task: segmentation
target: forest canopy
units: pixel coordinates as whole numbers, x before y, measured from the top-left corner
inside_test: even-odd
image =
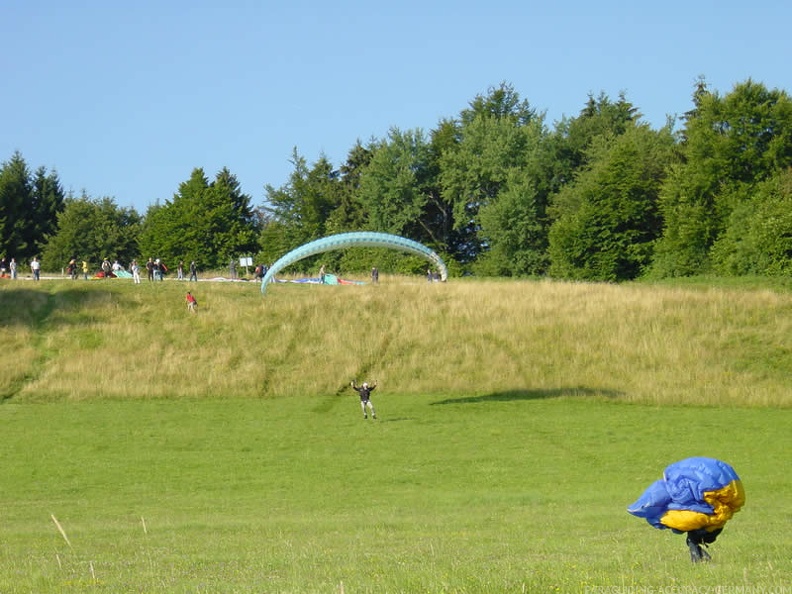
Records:
[[[787,93],[748,79],[721,95],[700,78],[693,88],[690,111],[654,130],[624,94],[589,96],[577,115],[552,123],[505,81],[474,97],[458,115],[440,120],[433,130],[391,128],[386,137],[353,144],[343,163],[333,164],[324,155],[311,164],[294,148],[291,174],[283,186],[264,185],[261,204],[243,192],[230,168],[224,168],[211,179],[197,166],[168,201],[153,203],[144,214],[116,205],[114,198],[65,195],[56,171],[31,170],[18,151],[0,166],[0,253],[21,263],[37,255],[45,270],[60,270],[71,257],[95,264],[108,257],[127,264],[133,259],[160,258],[166,262],[195,260],[204,269],[225,267],[232,259],[249,255],[259,263],[269,263],[302,244],[332,234],[353,231],[377,231],[403,236],[428,246],[448,263],[450,273],[489,276],[549,276],[562,279],[619,282],[644,277],[674,277],[704,274],[790,276],[792,270],[792,103]],[[360,272],[375,264],[383,271],[418,273],[422,264],[414,259],[361,249],[323,256],[336,272]]]

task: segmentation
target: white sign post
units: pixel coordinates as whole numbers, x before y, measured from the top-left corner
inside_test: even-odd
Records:
[[[248,267],[253,265],[252,264],[253,260],[252,257],[247,256],[249,257],[240,257],[239,262],[240,266],[244,266],[245,267],[245,271],[246,277],[249,273]]]

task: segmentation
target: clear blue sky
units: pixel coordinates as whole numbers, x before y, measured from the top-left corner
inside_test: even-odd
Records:
[[[547,117],[549,126],[564,116],[576,116],[591,93],[604,92],[615,99],[622,90],[653,127],[663,126],[667,115],[688,111],[695,80],[701,75],[722,95],[747,78],[790,93],[792,72],[792,4],[788,0],[625,2],[618,1],[448,0],[351,1],[191,0],[0,0],[0,161],[7,161],[18,149],[32,170],[40,166],[57,171],[65,190],[95,198],[112,196],[120,207],[134,206],[142,215],[153,202],[169,200],[196,167],[203,167],[210,179],[224,166],[234,173],[256,206],[265,200],[264,185],[283,186],[293,169],[290,159],[294,146],[311,164],[324,154],[338,167],[356,141],[384,137],[390,128],[432,130],[442,118],[454,118],[476,96],[505,81]]]

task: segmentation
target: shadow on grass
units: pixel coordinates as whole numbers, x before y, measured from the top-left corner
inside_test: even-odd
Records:
[[[78,326],[94,323],[97,311],[122,302],[124,297],[97,285],[86,287],[78,286],[66,289],[60,286],[42,282],[36,284],[36,288],[28,288],[11,286],[0,291],[0,310],[4,314],[0,319],[0,327],[26,327],[36,330],[43,330],[53,326]],[[125,302],[125,307],[131,306]]]
[[[537,400],[566,397],[602,397],[610,399],[620,398],[625,393],[615,390],[579,387],[527,390],[513,390],[471,397],[453,398],[432,402],[431,405],[463,404],[472,404],[494,402],[509,402],[514,401]]]

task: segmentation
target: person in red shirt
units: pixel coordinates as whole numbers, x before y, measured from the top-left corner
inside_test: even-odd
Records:
[[[186,300],[188,311],[195,313],[197,306],[197,301],[196,299],[189,290],[186,295]]]

